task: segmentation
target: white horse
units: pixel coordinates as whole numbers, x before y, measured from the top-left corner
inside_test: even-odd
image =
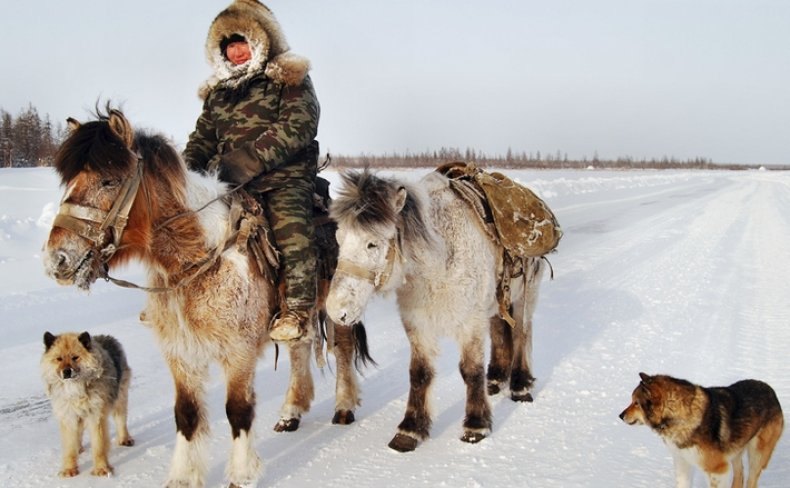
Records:
[[[498,276],[502,266],[501,251],[486,234],[470,206],[454,193],[447,178],[438,172],[429,173],[417,184],[377,177],[367,171],[343,173],[343,185],[330,210],[331,217],[338,223],[339,263],[327,300],[327,311],[331,319],[340,324],[352,324],[361,318],[367,303],[374,293],[396,292],[401,318],[411,347],[410,390],[405,416],[389,446],[397,451],[411,451],[429,435],[431,420],[427,399],[428,390],[435,375],[434,360],[438,351],[438,340],[442,335],[454,338],[461,348],[460,373],[467,387],[466,412],[461,440],[473,443],[484,439],[491,431],[491,409],[486,395],[484,363],[486,334],[491,333],[491,358],[488,370],[488,392],[494,395],[509,378],[512,400],[532,401],[529,390],[534,380],[530,361],[532,319],[543,269],[541,258],[529,258],[520,262],[522,272],[508,283],[512,304],[509,311],[516,323],[512,328],[501,318],[497,293]]]

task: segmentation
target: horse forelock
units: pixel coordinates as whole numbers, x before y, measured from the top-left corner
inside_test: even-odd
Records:
[[[101,119],[83,124],[73,131],[61,145],[54,159],[54,166],[61,178],[61,182],[65,185],[80,173],[86,170],[94,171],[109,177],[122,178],[128,174],[135,159],[122,140],[110,127],[106,120]]]
[[[157,134],[152,135],[142,131],[134,131],[134,138],[131,150],[119,134],[112,128],[109,115],[103,114],[97,110],[97,119],[80,125],[70,133],[61,145],[54,159],[54,166],[64,185],[85,170],[95,171],[104,177],[123,179],[130,176],[136,167],[138,158],[142,158],[147,173],[156,174],[158,178],[181,183],[182,188],[186,168],[178,153],[166,138]],[[128,122],[119,112],[115,112],[128,127]]]
[[[433,235],[426,222],[424,197],[416,187],[393,178],[388,179],[375,176],[366,169],[360,172],[347,172],[342,175],[344,185],[340,190],[330,209],[332,218],[340,225],[352,229],[360,229],[382,235],[388,229],[396,228],[405,247],[408,248],[413,245],[429,245],[434,241]],[[402,209],[396,211],[395,204],[398,193],[403,188],[406,192],[406,198]]]
[[[369,232],[382,233],[385,229],[397,226],[399,217],[393,206],[394,199],[398,188],[393,181],[377,177],[368,171],[350,171],[342,174],[343,185],[339,191],[337,198],[332,201],[330,212],[333,219],[341,226],[353,229],[363,229]]]

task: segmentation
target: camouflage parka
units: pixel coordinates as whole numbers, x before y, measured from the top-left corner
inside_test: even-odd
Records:
[[[203,109],[184,151],[186,161],[190,168],[203,171],[216,171],[223,155],[247,145],[257,157],[258,175],[247,187],[253,191],[266,191],[271,188],[292,185],[298,180],[313,181],[317,171],[318,145],[316,139],[320,108],[308,71],[310,61],[290,52],[278,23],[267,7],[254,0],[237,0],[216,17],[210,28],[206,43],[206,56],[215,73],[201,88],[199,94],[204,99]],[[234,34],[242,35],[247,41],[253,58],[241,66],[233,65],[225,56],[220,47],[222,41]]]

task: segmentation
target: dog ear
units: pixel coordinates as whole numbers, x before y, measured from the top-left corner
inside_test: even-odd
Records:
[[[91,348],[91,338],[90,334],[86,331],[86,332],[81,333],[78,338],[78,339],[83,346],[84,346],[86,350],[90,350]]]
[[[644,373],[639,373],[641,380],[639,386],[643,391],[647,398],[652,398],[653,394],[650,388],[650,384],[652,383],[653,379],[648,375]]]
[[[57,338],[58,337],[54,335],[47,331],[46,333],[45,331],[43,338],[45,346],[45,351],[48,351],[53,344]]]

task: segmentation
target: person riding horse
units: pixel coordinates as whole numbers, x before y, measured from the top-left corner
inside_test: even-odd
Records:
[[[204,172],[217,171],[221,179],[233,185],[243,185],[262,205],[273,231],[274,239],[281,256],[281,270],[284,287],[280,310],[270,327],[270,338],[279,341],[296,340],[302,336],[316,299],[316,253],[314,244],[313,203],[319,148],[316,139],[320,108],[308,71],[310,67],[308,60],[291,52],[280,27],[271,10],[257,0],[237,0],[217,15],[210,27],[206,42],[206,56],[215,73],[200,89],[199,94],[205,103],[184,151],[185,160],[189,168]]]

